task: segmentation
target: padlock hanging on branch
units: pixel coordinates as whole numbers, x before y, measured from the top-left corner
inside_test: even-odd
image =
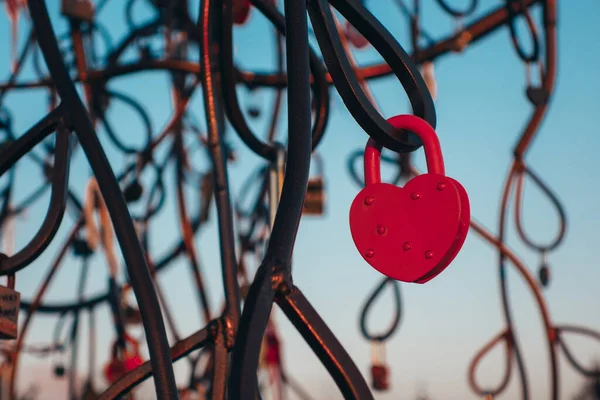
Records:
[[[385,343],[380,341],[373,341],[372,346],[371,380],[371,385],[375,391],[385,391],[389,390],[390,386],[389,380],[390,376],[389,366],[386,364],[385,349]]]
[[[539,83],[537,86],[533,83],[532,74],[532,63],[530,62],[525,63],[526,73],[526,96],[531,103],[534,107],[539,107],[547,104],[550,96],[549,92],[546,89],[543,85],[544,74],[543,65],[540,60],[535,64],[537,64],[539,76]]]
[[[81,21],[92,22],[94,18],[95,10],[94,5],[91,0],[61,0],[61,14],[66,17],[72,19]]]
[[[303,215],[321,216],[324,214],[326,195],[325,191],[326,189],[324,174],[324,164],[322,158],[319,153],[315,152],[313,156],[314,163],[316,167],[316,175],[312,177],[309,177],[306,194],[303,207]]]
[[[15,278],[13,274],[7,277],[8,282],[6,286],[0,285],[0,340],[15,340],[18,336],[18,319],[20,308],[20,293],[15,290]],[[0,254],[1,258],[7,259],[8,258],[5,254]]]
[[[126,334],[124,338],[125,340],[125,348],[123,349],[121,357],[119,357],[119,341],[117,338],[113,343],[111,351],[111,358],[105,366],[104,371],[105,379],[111,384],[113,383],[129,372],[143,364],[143,360],[139,354],[139,343],[132,337]]]
[[[354,199],[350,211],[350,229],[355,245],[365,261],[385,276],[402,282],[425,283],[437,276],[453,261],[466,239],[470,222],[470,207],[467,193],[460,183],[446,175],[440,144],[434,129],[424,120],[413,115],[398,115],[387,120],[396,129],[403,129],[414,133],[422,140],[425,151],[428,172],[410,179],[403,188],[381,182],[381,146],[370,138],[367,144],[364,157],[365,186]]]

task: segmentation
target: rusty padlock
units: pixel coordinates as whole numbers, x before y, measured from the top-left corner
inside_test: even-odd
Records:
[[[324,168],[322,158],[318,153],[313,153],[314,161],[316,165],[316,175],[310,178],[309,179],[303,209],[303,214],[306,215],[320,216],[324,214],[325,202],[326,198],[325,193],[325,189]]]
[[[371,376],[372,380],[371,383],[374,390],[381,391],[385,391],[389,390],[389,368],[385,361],[385,350],[383,342],[375,341],[377,342],[373,342],[372,355]]]
[[[93,20],[95,11],[93,3],[89,0],[62,0],[61,9],[61,14],[66,17],[74,19],[83,21],[92,22]]]
[[[105,366],[104,371],[105,379],[111,384],[113,383],[132,370],[143,364],[143,361],[139,354],[139,345],[137,341],[129,335],[125,335],[125,345],[126,345],[121,358],[119,358],[118,349],[119,351],[118,340],[113,343],[111,359]],[[128,343],[130,348],[128,349]]]
[[[0,340],[12,340],[17,338],[18,334],[18,319],[20,307],[20,293],[14,290],[15,284],[14,274],[8,277],[8,282],[7,286],[0,286]],[[9,258],[5,254],[0,254],[0,260]]]

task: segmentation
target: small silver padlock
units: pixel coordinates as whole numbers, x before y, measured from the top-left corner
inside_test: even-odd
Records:
[[[92,22],[93,20],[95,11],[93,3],[89,0],[62,0],[61,9],[61,14],[66,17],[82,21]]]
[[[8,277],[8,286],[0,286],[0,340],[12,340],[17,338],[18,334],[18,319],[20,308],[20,293],[14,290],[15,282],[14,275]]]
[[[320,216],[324,214],[325,198],[325,185],[323,161],[318,153],[313,153],[317,171],[316,176],[309,178],[306,195],[303,208],[303,214],[307,215]]]

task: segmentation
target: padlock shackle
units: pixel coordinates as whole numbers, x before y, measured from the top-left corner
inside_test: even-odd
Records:
[[[414,115],[406,114],[400,114],[387,120],[394,128],[407,130],[416,134],[422,140],[425,153],[428,173],[432,173],[441,175],[445,175],[445,171],[443,157],[439,140],[435,131],[431,125],[424,120]],[[364,165],[365,185],[381,183],[381,174],[380,170],[381,152],[382,146],[370,137],[367,143],[364,155]]]
[[[127,344],[131,344],[132,353],[135,355],[139,354],[139,344],[137,340],[128,334],[124,334],[125,348],[124,346],[123,353],[125,355],[130,353],[127,348]],[[112,345],[112,353],[111,351],[112,360],[116,360],[118,355],[119,340],[117,338]]]

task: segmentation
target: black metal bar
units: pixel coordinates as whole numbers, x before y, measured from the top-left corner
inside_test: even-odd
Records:
[[[132,221],[117,181],[92,126],[86,110],[81,101],[62,61],[45,5],[42,0],[29,0],[29,8],[40,47],[62,100],[68,108],[68,118],[78,136],[79,141],[89,161],[110,214],[116,235],[126,262],[133,289],[137,299],[147,339],[147,343],[155,378],[156,395],[159,400],[177,399],[177,390],[172,367],[168,355],[168,345],[165,328],[158,301]]]
[[[46,215],[41,226],[35,235],[26,246],[15,254],[7,258],[0,260],[0,274],[6,275],[15,273],[28,265],[36,259],[47,247],[58,230],[63,217],[66,205],[67,189],[67,183],[69,174],[70,158],[72,142],[72,138],[70,133],[65,126],[59,126],[57,136],[55,162],[52,174],[52,188],[50,202]]]
[[[345,399],[368,400],[374,398],[365,380],[349,355],[298,288],[295,287],[285,294],[280,293],[276,298],[278,304],[326,368],[336,383]]]

